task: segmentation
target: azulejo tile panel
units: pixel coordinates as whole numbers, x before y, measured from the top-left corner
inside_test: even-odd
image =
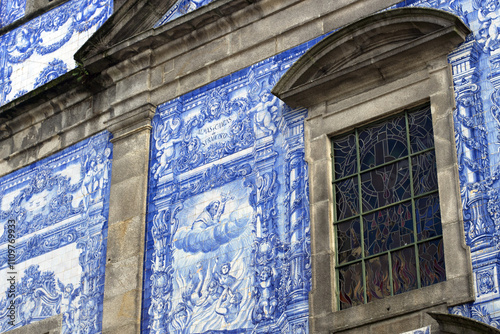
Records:
[[[113,12],[113,0],[71,0],[54,9],[0,36],[0,106],[46,83],[75,68],[76,64],[73,58],[74,54],[85,42],[104,22]],[[1,4],[6,4],[7,8],[6,14],[9,18],[19,11],[16,6],[21,7],[23,1],[15,0],[7,0]],[[2,20],[4,11],[2,6]]]
[[[142,333],[164,333],[168,332],[205,333],[222,330],[229,333],[307,332],[308,294],[310,287],[310,245],[307,165],[304,160],[303,123],[307,111],[290,109],[270,93],[271,88],[294,61],[316,41],[307,44],[252,66],[158,107],[153,125],[147,230]]]
[[[163,25],[168,22],[173,20],[176,18],[184,15],[201,7],[210,3],[215,0],[178,0],[164,15],[154,26],[156,28]]]
[[[24,17],[26,5],[26,0],[2,0],[0,3],[0,28],[12,23],[20,18]]]
[[[58,314],[63,313],[62,333],[101,333],[101,326],[105,263],[112,149],[109,132],[103,132],[66,149],[59,153],[6,176],[0,178],[0,222],[1,226],[0,247],[0,292],[0,333]]]

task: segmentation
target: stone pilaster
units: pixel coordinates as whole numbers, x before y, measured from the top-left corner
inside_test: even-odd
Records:
[[[108,128],[113,134],[113,162],[111,184],[108,237],[107,243],[106,274],[103,310],[103,333],[135,334],[140,332],[143,276],[144,247],[147,204],[147,188],[151,122],[155,109],[152,105],[147,104],[112,119],[108,123]]]

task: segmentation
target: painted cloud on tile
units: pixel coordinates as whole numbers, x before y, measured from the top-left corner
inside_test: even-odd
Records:
[[[112,152],[109,132],[103,132],[52,156],[6,176],[0,178],[0,275],[4,278],[14,278],[10,283],[3,278],[0,284],[0,331],[4,332],[58,314],[63,313],[63,333],[99,333],[101,329],[101,320],[107,231],[107,219],[109,203],[109,187]],[[11,304],[15,305],[12,312],[8,309]]]

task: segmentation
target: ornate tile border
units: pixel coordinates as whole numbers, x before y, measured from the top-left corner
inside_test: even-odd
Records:
[[[2,226],[0,240],[0,275],[9,279],[0,281],[0,288],[3,292],[0,298],[0,331],[5,331],[62,313],[63,317],[63,333],[73,333],[77,330],[95,334],[101,331],[102,305],[105,263],[112,149],[109,132],[103,132],[25,168],[0,178],[0,222]]]

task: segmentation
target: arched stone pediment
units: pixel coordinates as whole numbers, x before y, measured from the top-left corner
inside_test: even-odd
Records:
[[[359,92],[359,89],[367,88],[384,83],[416,68],[421,67],[434,58],[448,53],[464,40],[470,31],[460,19],[450,13],[438,10],[423,8],[402,8],[378,13],[360,20],[339,30],[327,37],[312,48],[294,64],[273,89],[274,94],[291,106],[311,106],[319,97],[326,99],[337,96],[344,96]],[[315,91],[321,87],[322,93]]]

